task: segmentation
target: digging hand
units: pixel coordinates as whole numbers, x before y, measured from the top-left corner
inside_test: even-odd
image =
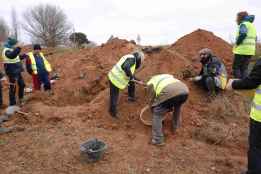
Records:
[[[232,85],[232,84],[235,80],[239,80],[237,79],[229,79],[228,83],[227,84],[225,89],[228,90],[233,90]]]
[[[133,79],[132,81],[137,84],[144,86],[146,86],[146,84],[142,81],[141,80],[137,80]]]

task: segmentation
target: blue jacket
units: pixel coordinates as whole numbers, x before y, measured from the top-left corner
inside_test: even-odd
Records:
[[[239,35],[236,41],[236,45],[239,45],[243,42],[247,35],[248,30],[246,26],[247,25],[242,24],[242,22],[247,21],[248,21],[252,23],[254,22],[255,16],[253,15],[248,15],[250,16],[246,16],[244,20],[241,22],[239,30]]]

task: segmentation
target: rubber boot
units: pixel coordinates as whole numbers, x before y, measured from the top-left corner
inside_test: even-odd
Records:
[[[205,82],[206,84],[207,89],[208,91],[208,95],[211,97],[215,97],[216,96],[216,92],[215,89],[216,89],[215,85],[215,81],[213,77],[207,77]]]

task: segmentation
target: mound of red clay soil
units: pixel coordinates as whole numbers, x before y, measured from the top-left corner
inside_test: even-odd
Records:
[[[71,50],[56,52],[48,57],[56,72],[60,73],[61,79],[54,85],[54,96],[49,96],[41,92],[34,93],[29,98],[28,103],[21,109],[29,115],[16,115],[4,126],[11,126],[15,125],[24,128],[9,134],[0,135],[0,153],[6,158],[0,158],[1,170],[4,174],[19,173],[54,173],[61,174],[65,173],[76,174],[91,173],[95,174],[106,173],[124,174],[137,173],[149,173],[153,174],[164,173],[169,174],[173,173],[186,174],[209,174],[238,173],[246,164],[245,160],[247,133],[247,115],[246,104],[241,96],[233,93],[223,93],[214,100],[210,101],[204,92],[193,84],[183,79],[183,71],[191,68],[192,60],[180,50],[165,48],[146,54],[146,59],[144,65],[137,73],[137,77],[147,81],[150,76],[161,73],[170,73],[182,80],[189,86],[191,92],[188,100],[183,108],[182,117],[182,126],[174,136],[170,130],[170,117],[164,123],[164,132],[166,139],[166,146],[162,148],[155,147],[149,144],[151,136],[151,127],[144,126],[139,119],[140,110],[146,105],[145,89],[140,86],[136,88],[137,101],[133,103],[127,102],[127,89],[121,92],[118,108],[120,117],[118,120],[111,118],[107,111],[109,94],[107,74],[114,64],[124,55],[136,49],[136,45],[125,40],[114,39],[99,47],[91,49]],[[104,157],[100,162],[93,164],[86,164],[80,159],[79,145],[88,139],[95,137],[107,142],[108,148]],[[209,35],[210,41],[217,38],[213,35]],[[197,51],[192,51],[191,55],[195,55]]]
[[[197,30],[187,35],[186,35],[181,38],[171,46],[171,49],[175,50],[181,54],[185,57],[190,60],[193,60],[198,59],[198,51],[204,48],[208,48],[212,49],[215,55],[222,59],[227,66],[230,73],[231,67],[230,69],[233,58],[232,50],[232,46],[227,42],[221,38],[208,31],[200,29]]]

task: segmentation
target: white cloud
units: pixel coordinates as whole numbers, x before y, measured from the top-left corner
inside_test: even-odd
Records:
[[[162,1],[154,0],[81,0],[66,1],[62,0],[10,0],[8,1],[0,0],[0,4],[7,4],[0,7],[0,16],[3,16],[10,21],[10,10],[13,5],[16,8],[20,14],[29,7],[41,3],[50,3],[58,5],[64,9],[70,20],[74,25],[77,31],[81,31],[86,33],[90,39],[100,42],[104,42],[111,34],[129,39],[135,39],[138,33],[142,38],[142,43],[150,44],[169,43],[174,42],[177,38],[198,28],[202,28],[210,30],[228,40],[230,35],[234,32],[236,26],[235,21],[236,13],[241,10],[246,10],[257,16],[255,23],[259,32],[261,28],[261,11],[257,8],[261,6],[261,0],[229,0],[231,1],[223,0],[199,0],[195,1],[187,0],[160,0]]]

